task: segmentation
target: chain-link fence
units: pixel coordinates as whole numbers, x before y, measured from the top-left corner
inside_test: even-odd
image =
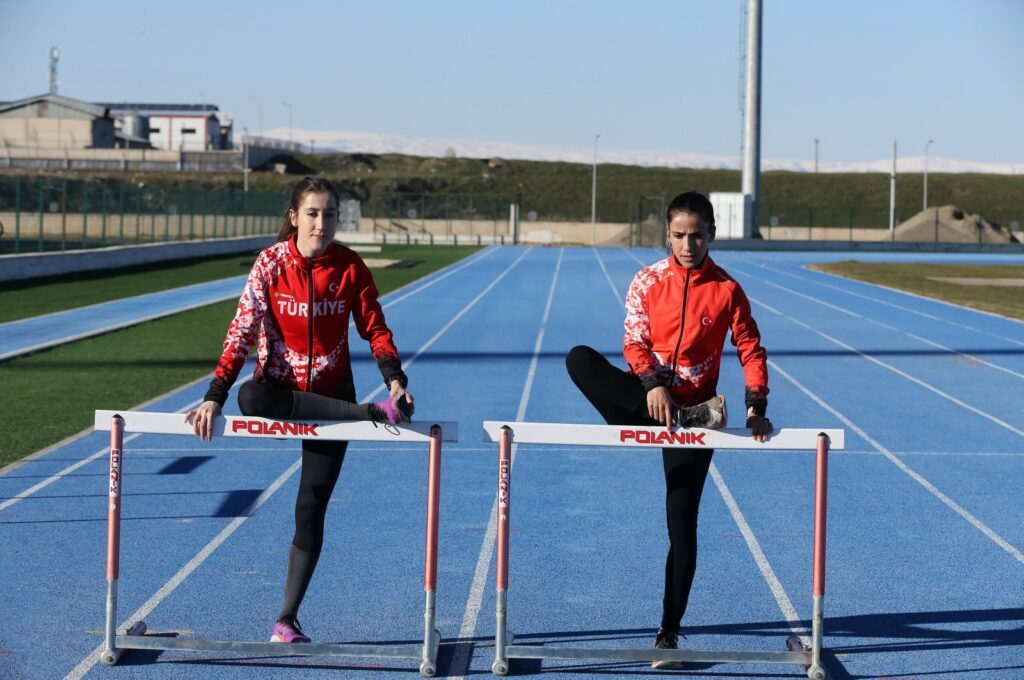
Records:
[[[392,193],[375,196],[363,206],[362,216],[372,224],[373,233],[385,239],[391,237],[398,241],[419,241],[433,237],[456,238],[465,236],[472,240],[480,237],[487,242],[501,242],[512,237],[513,219],[512,206],[517,203],[517,197],[491,194]]]
[[[279,193],[267,193],[151,186],[121,182],[101,182],[13,176],[0,178],[0,253],[38,252],[169,241],[218,238],[277,233],[286,196]]]

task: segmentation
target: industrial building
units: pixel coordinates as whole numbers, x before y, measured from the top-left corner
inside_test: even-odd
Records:
[[[233,149],[232,115],[219,111],[217,106],[209,104],[101,103],[97,105],[107,108],[115,121],[115,128],[130,135],[148,139],[153,148],[174,151],[206,151],[229,150]]]
[[[86,148],[112,148],[116,147],[115,121],[106,107],[54,94],[44,94],[15,101],[0,103],[0,147],[81,149]]]

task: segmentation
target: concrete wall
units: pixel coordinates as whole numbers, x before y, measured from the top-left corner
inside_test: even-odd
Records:
[[[113,247],[57,253],[6,255],[0,256],[0,281],[6,281],[57,275],[72,272],[117,268],[159,261],[200,257],[214,255],[257,251],[273,243],[273,236],[256,236],[202,241],[189,241]]]
[[[391,221],[380,218],[362,218],[361,232],[387,233],[391,236],[400,237],[408,234],[413,238],[422,235],[472,237],[478,235],[487,242],[498,240],[503,236],[510,241],[513,233],[508,220],[455,220],[407,219]],[[592,241],[591,222],[521,221],[519,227],[519,240],[528,243],[557,244],[581,244],[590,245]],[[598,246],[625,246],[629,244],[630,225],[618,223],[597,223],[593,231]]]
[[[42,214],[21,212],[20,217],[14,212],[0,212],[4,241],[11,241],[17,236],[23,241],[22,252],[34,250],[38,240],[57,241],[64,239],[74,242],[83,238],[113,242],[122,240],[137,241],[155,241],[201,239],[260,233],[276,235],[280,220],[277,216],[266,216],[181,213],[183,214],[93,213],[89,214],[50,212]]]
[[[182,170],[191,171],[242,171],[242,151],[187,151],[182,154],[178,151],[131,149],[33,148],[4,146],[0,136],[0,167],[91,169],[159,170],[170,171]],[[0,135],[5,121],[0,119]]]

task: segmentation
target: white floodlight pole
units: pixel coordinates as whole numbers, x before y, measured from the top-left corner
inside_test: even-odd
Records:
[[[289,133],[289,142],[292,142],[292,114],[293,108],[291,104],[282,100],[281,105],[288,109]]]
[[[895,226],[895,212],[896,190],[897,149],[897,141],[893,140],[892,171],[890,177],[890,204],[889,227],[890,232],[894,232]]]
[[[935,140],[929,139],[925,145],[924,169],[923,184],[923,210],[927,210],[928,206],[928,159],[929,147]]]
[[[248,192],[249,164],[249,148],[248,131],[246,127],[243,127],[243,185],[243,191]]]
[[[591,245],[596,246],[596,187],[597,165],[597,149],[598,141],[602,135],[595,133],[594,142],[594,148],[592,172],[592,189],[591,234]]]
[[[818,164],[819,156],[819,138],[814,138],[814,174],[818,173],[819,163]]]
[[[747,223],[744,228],[744,236],[753,237],[759,236],[760,133],[760,107],[761,93],[760,82],[761,62],[761,0],[748,0],[747,55],[745,80],[746,86],[744,120],[744,137],[742,183],[742,192],[751,196],[751,215],[747,216]]]

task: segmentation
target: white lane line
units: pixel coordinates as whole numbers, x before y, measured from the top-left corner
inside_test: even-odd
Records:
[[[952,307],[959,310],[981,314],[993,317],[1000,320],[1024,325],[1024,321],[992,312],[962,305],[937,298],[930,297],[877,283],[872,283],[837,273],[811,270],[824,275],[835,277],[872,287],[880,288],[898,294],[913,297],[925,301]],[[952,325],[958,326],[1012,342],[1024,346],[1024,342],[989,333],[969,326],[942,319]]]
[[[802,622],[784,588],[771,566],[748,523],[713,461],[710,467],[710,473],[735,522],[739,528],[755,561],[784,616],[790,625],[790,630],[801,638],[801,642],[807,647],[811,647],[811,640],[805,636],[807,631]]]
[[[805,281],[878,304],[898,309],[904,312],[1001,340],[1020,346],[1024,346],[1024,341],[982,330],[973,326],[955,321],[857,292],[818,280],[815,276],[804,277],[765,265],[751,262],[752,265]],[[961,310],[977,312],[1005,320],[1014,321],[1018,320],[985,311],[958,305],[934,298],[927,297],[906,291],[834,273],[811,268],[807,265],[802,265],[803,269],[817,275],[837,278],[870,287],[877,287],[898,294],[906,295],[923,301],[943,303]]]
[[[497,496],[495,496],[471,586],[457,640],[467,641],[473,637],[475,633],[496,540],[497,514]],[[541,323],[516,416],[516,421],[522,421],[525,417],[534,378],[536,371],[564,254],[564,248],[560,250]],[[450,668],[452,680],[462,680],[468,671],[470,651],[468,643],[457,646]],[[510,472],[514,465],[518,445],[514,442],[511,449]]]
[[[969,331],[1024,347],[1024,341],[1014,339],[980,330],[972,326],[951,321],[945,318],[907,307],[903,305],[847,290],[842,287],[831,284],[827,284],[812,277],[806,277],[763,264],[752,263],[756,266],[808,283],[837,291],[841,293],[866,300],[875,304],[879,304],[923,317],[933,321]],[[990,364],[975,356],[937,345],[936,346],[961,355],[971,357],[996,370],[1013,372],[998,366]],[[819,271],[815,269],[807,269],[812,272],[824,275],[839,275],[826,271]],[[850,281],[868,286],[873,286],[877,284],[870,284],[854,279],[848,279]],[[936,344],[929,341],[907,333],[911,337],[930,344]],[[897,293],[905,292],[887,288]],[[965,307],[961,308],[980,311]],[[879,288],[886,288],[885,286],[879,286]],[[1015,373],[1015,375],[1021,376],[1021,374]],[[922,298],[930,300],[932,298]]]
[[[34,494],[84,466],[100,458],[109,454],[109,446],[99,450],[86,458],[75,463],[67,467],[50,477],[43,480],[31,487],[0,503],[0,511],[5,510],[20,501]],[[133,440],[141,435],[141,433],[136,433],[123,438],[123,444]]]
[[[410,360],[403,362],[403,370],[408,368],[460,319],[468,312],[532,251],[532,248],[526,250],[514,261],[472,300],[467,304],[443,327],[437,333],[421,346]],[[371,400],[384,390],[385,386],[381,384],[362,401],[367,401]]]
[[[870,356],[843,342],[795,318],[774,309],[754,298],[750,297],[751,302],[758,304],[792,322],[849,351],[918,385],[935,394],[1020,436],[1024,438],[1024,431],[1008,423],[941,390],[926,382],[874,357]]]
[[[953,354],[969,359],[973,362],[1015,377],[1024,379],[1024,374],[992,363],[987,360],[969,353],[960,351],[914,334],[883,323],[874,318],[867,317],[848,311],[847,313],[861,318],[865,321],[890,331],[904,335],[909,338],[941,350],[949,354]],[[791,294],[798,295],[836,309],[840,308],[809,296],[759,278],[759,283],[767,284]],[[753,274],[734,267],[731,269],[753,278]],[[763,268],[774,271],[771,267],[761,265]]]
[[[623,305],[624,296],[620,294],[612,280],[603,260],[598,252],[596,248],[592,248],[593,252],[616,299]]]
[[[193,572],[297,471],[301,466],[301,457],[281,474],[253,503],[242,516],[237,518],[228,525],[137,610],[117,625],[119,630],[134,622],[145,618]],[[65,676],[65,680],[78,680],[83,676],[99,661],[104,646],[102,642],[71,671]],[[416,353],[417,357],[473,305],[531,251],[527,250],[493,282],[437,334]],[[187,410],[201,403],[201,399],[181,409]],[[381,385],[372,393],[370,398],[385,388]]]
[[[951,509],[1016,559],[1019,563],[1024,564],[1024,554],[961,506],[943,493],[929,481],[908,466],[894,454],[859,427],[843,414],[812,392],[779,366],[775,361],[769,360],[770,367],[788,380],[821,407],[832,414],[846,426],[859,435],[880,453]]]
[[[730,266],[730,271],[735,271],[745,275],[755,280],[760,284],[771,286],[782,290],[791,295],[805,299],[816,304],[824,306],[833,310],[852,317],[864,320],[863,316],[809,295],[800,292],[775,283],[763,278],[756,277],[749,272],[734,266]]]
[[[236,518],[227,526],[171,578],[138,609],[118,624],[118,630],[122,630],[132,623],[143,620],[190,575],[293,475],[301,466],[301,457],[281,474],[246,510],[242,516]],[[99,662],[105,643],[100,643],[93,651],[65,676],[65,680],[79,680],[94,666]]]
[[[109,444],[88,457],[69,466],[29,488],[21,492],[0,504],[0,512],[22,500],[34,494],[82,467],[109,454]],[[199,405],[202,401],[200,400],[187,405],[175,412],[183,413]],[[138,438],[142,433],[135,433],[124,437],[122,444]],[[240,384],[251,379],[251,374],[240,382]]]
[[[387,309],[413,296],[422,292],[433,285],[466,268],[474,265],[485,258],[498,251],[494,246],[486,249],[476,257],[471,257],[449,266],[444,273],[431,279],[424,284],[400,296],[393,299],[389,299],[381,308]],[[398,291],[394,291],[389,295],[393,295]]]
[[[1024,379],[1024,374],[1002,366],[993,363],[971,354],[947,347],[941,344],[905,331],[900,331],[908,336],[923,343],[940,349],[950,354],[954,354],[974,362],[979,363],[988,367],[1008,374],[1016,377]]]

